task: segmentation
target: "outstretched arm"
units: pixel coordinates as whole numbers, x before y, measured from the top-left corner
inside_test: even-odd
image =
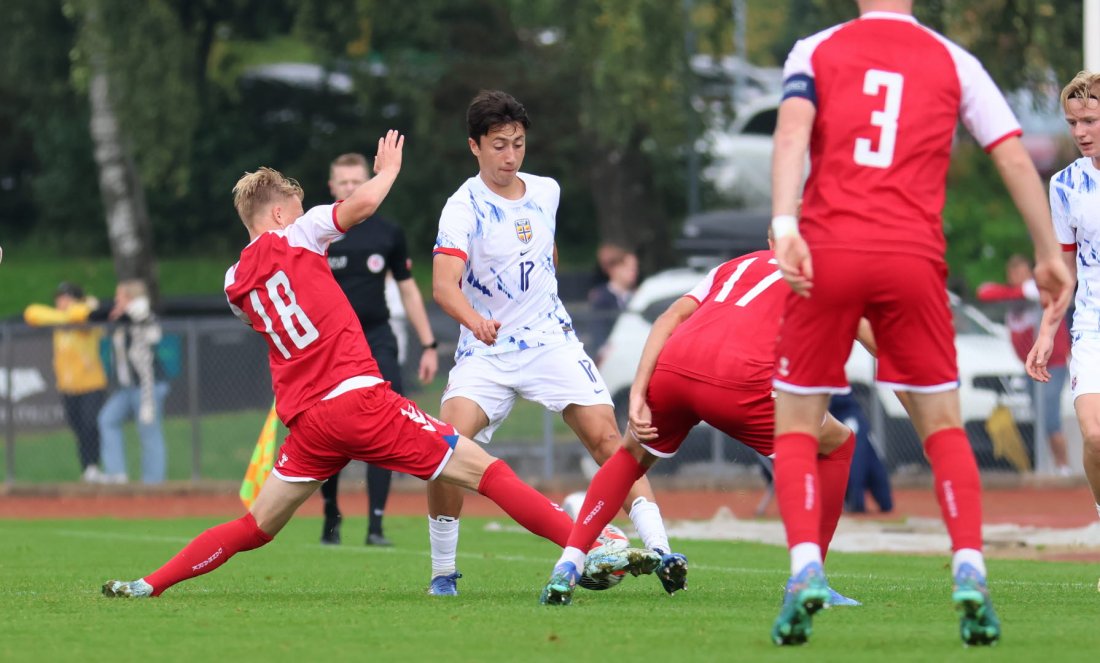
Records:
[[[344,232],[374,214],[390,190],[401,168],[404,137],[395,130],[389,130],[385,136],[379,139],[377,152],[374,161],[374,177],[357,187],[354,192],[337,207],[336,212],[337,223]]]
[[[1073,284],[1070,273],[1061,257],[1062,251],[1053,233],[1053,225],[1046,195],[1032,160],[1018,137],[1012,136],[995,145],[990,154],[1014,202],[1022,215],[1035,248],[1036,263],[1034,276],[1044,308],[1054,308],[1053,315],[1060,320],[1067,308],[1071,297]]]
[[[639,441],[648,441],[656,438],[658,433],[652,425],[651,413],[645,399],[650,381],[660,353],[665,344],[674,331],[698,309],[699,303],[693,298],[685,296],[678,299],[655,321],[647,338],[630,391],[628,431]]]
[[[1053,349],[1055,335],[1064,318],[1064,313],[1060,313],[1053,307],[1045,307],[1035,342],[1025,361],[1025,368],[1030,377],[1041,382],[1048,382],[1051,376],[1048,369],[1048,361]],[[1063,262],[1067,264],[1067,270],[1073,275],[1076,270],[1076,251],[1063,252]]]

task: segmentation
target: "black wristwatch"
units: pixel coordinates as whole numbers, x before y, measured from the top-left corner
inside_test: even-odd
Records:
[[[438,348],[439,344],[438,340],[434,340],[429,344],[423,344],[421,349],[428,350],[434,350]]]

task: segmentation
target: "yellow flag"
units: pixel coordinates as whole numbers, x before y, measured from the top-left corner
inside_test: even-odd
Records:
[[[1003,405],[997,405],[984,425],[991,439],[995,458],[1004,458],[1020,472],[1030,472],[1032,468],[1026,445],[1014,420],[1011,410]]]
[[[274,459],[276,443],[276,435],[279,422],[274,402],[262,428],[241,486],[239,495],[246,508],[251,508],[264,482],[272,470]]]

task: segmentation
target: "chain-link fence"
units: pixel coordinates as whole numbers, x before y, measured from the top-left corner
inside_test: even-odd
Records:
[[[272,398],[265,343],[261,337],[228,316],[163,320],[164,339],[158,349],[167,390],[162,413],[168,480],[237,480],[242,476]],[[66,482],[82,478],[80,434],[102,424],[97,413],[75,418],[54,383],[53,331],[12,322],[0,325],[0,426],[5,444],[1,470],[7,483]],[[961,390],[966,430],[982,471],[1020,474],[1053,472],[1041,416],[1036,418],[1029,390],[1031,386],[1004,335],[981,314],[956,301]],[[580,476],[587,454],[559,417],[531,404],[518,403],[508,422],[496,433],[490,451],[511,461],[524,476],[544,479]],[[849,376],[871,429],[870,442],[888,471],[894,475],[926,473],[927,464],[915,432],[894,395],[872,385],[873,364],[860,368],[858,349],[849,363]],[[615,315],[590,310],[583,303],[570,305],[576,329],[592,356],[598,358],[623,422],[629,382],[611,375],[633,375],[636,359],[623,358],[620,326],[640,355],[647,328],[630,328],[630,316],[649,323],[665,306],[657,301],[653,306],[626,312],[618,322]],[[679,454],[656,465],[653,475],[696,481],[722,481],[765,474],[767,465],[751,450],[702,425],[691,434]],[[458,330],[453,322],[431,305],[432,323],[441,344],[440,378],[428,386],[415,385],[416,343],[412,342],[405,383],[414,389],[409,395],[430,412],[437,413]],[[126,480],[140,481],[142,450],[139,430],[130,422],[125,428]],[[1072,460],[1079,457],[1079,438],[1067,392],[1060,400]],[[608,346],[598,349],[609,334]]]

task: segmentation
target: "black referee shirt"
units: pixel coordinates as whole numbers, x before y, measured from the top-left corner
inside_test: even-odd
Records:
[[[331,244],[328,253],[328,262],[335,278],[351,304],[365,330],[388,322],[390,315],[385,299],[385,275],[389,270],[398,282],[411,278],[411,262],[408,257],[405,235],[401,228],[379,216],[375,215],[353,227],[340,239]]]

